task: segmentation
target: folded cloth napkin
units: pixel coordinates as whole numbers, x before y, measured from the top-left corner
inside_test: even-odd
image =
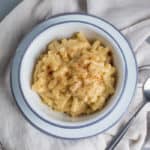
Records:
[[[123,126],[142,100],[142,93],[141,88],[137,89],[136,95],[128,111],[120,121],[112,128],[108,131],[102,134],[89,139],[70,141],[53,138],[42,133],[33,127],[25,120],[16,106],[14,100],[11,96],[9,78],[9,68],[10,62],[18,44],[25,34],[29,32],[34,26],[52,15],[65,12],[87,11],[87,13],[96,15],[105,19],[115,25],[120,30],[121,30],[130,42],[135,52],[138,63],[138,65],[150,64],[149,56],[150,54],[150,45],[145,41],[150,34],[150,0],[125,0],[89,0],[85,1],[81,0],[25,0],[20,3],[13,11],[0,22],[0,149],[11,150],[38,150],[36,149],[45,150],[79,150],[83,149],[88,150],[104,150],[108,143],[117,132],[119,128]],[[141,150],[147,134],[147,113],[150,109],[150,105],[146,105],[140,113],[126,135],[116,148],[116,150]],[[147,146],[150,142],[150,135],[148,135]]]

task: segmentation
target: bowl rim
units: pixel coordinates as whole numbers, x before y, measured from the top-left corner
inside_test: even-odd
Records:
[[[80,125],[76,125],[75,126],[76,122],[71,122],[75,124],[73,125],[67,123],[67,125],[65,125],[57,124],[52,121],[50,121],[41,116],[38,112],[36,112],[34,108],[29,104],[27,99],[26,99],[23,91],[21,85],[21,68],[22,62],[27,51],[24,51],[24,52],[21,59],[19,66],[19,83],[20,91],[22,95],[24,100],[33,113],[43,120],[44,121],[53,125],[63,128],[71,128],[69,129],[75,128],[79,128],[86,127],[95,123],[102,120],[102,119],[108,115],[109,115],[119,102],[123,93],[124,89],[126,85],[127,75],[127,66],[125,57],[122,49],[117,42],[113,37],[112,35],[111,35],[105,30],[100,27],[97,26],[91,23],[83,21],[78,20],[74,21],[70,20],[71,21],[67,21],[61,22],[48,26],[40,32],[38,32],[36,36],[31,42],[28,46],[26,50],[27,50],[30,45],[32,44],[33,40],[37,38],[38,34],[39,35],[48,29],[52,28],[58,25],[62,25],[68,23],[81,23],[90,25],[97,28],[97,29],[101,30],[107,34],[108,36],[112,38],[117,46],[118,46],[119,50],[121,53],[124,64],[123,65],[123,69],[124,79],[121,84],[123,85],[119,91],[119,95],[117,92],[117,98],[110,108],[104,112],[105,113],[96,117],[98,119],[89,119],[89,121],[85,121]]]
[[[100,20],[110,25],[122,35],[122,36],[128,44],[130,48],[133,55],[136,66],[135,65],[136,69],[137,70],[137,63],[135,57],[133,53],[133,51],[130,44],[129,43],[122,33],[115,27],[113,25],[101,18],[97,17],[96,16],[82,13],[62,13],[64,14],[55,15],[51,17],[47,20],[41,23],[41,24],[49,20],[50,19],[60,16],[69,15],[80,15],[89,16]],[[12,77],[11,80],[11,88],[14,98],[16,99],[13,91],[12,82]],[[18,106],[22,113],[22,111],[20,107],[17,102],[16,100],[16,102]],[[137,78],[136,81],[135,87],[136,89],[137,82]],[[136,79],[138,74],[137,75],[138,70],[137,72],[136,70]],[[45,30],[48,28],[50,28],[50,26],[48,26]],[[11,68],[11,75],[12,73],[12,66]],[[26,118],[28,117],[23,113]],[[32,125],[36,126],[36,125],[32,123]],[[35,36],[37,36],[42,32],[38,33],[39,34]],[[135,88],[134,91],[133,96],[135,92]],[[37,27],[36,25],[35,29]],[[30,120],[28,119],[27,119],[28,121]],[[79,128],[81,128],[80,125]],[[30,45],[32,42],[31,40],[31,42]],[[121,94],[123,91],[122,89],[122,91]],[[88,125],[83,125],[86,126]],[[54,136],[56,137],[55,134]],[[131,103],[131,100],[130,101]],[[114,107],[113,108],[114,110]],[[31,124],[31,121],[30,122]],[[92,123],[93,125],[93,122]]]

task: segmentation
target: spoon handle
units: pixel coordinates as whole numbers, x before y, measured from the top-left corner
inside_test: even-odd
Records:
[[[114,138],[109,144],[106,148],[105,150],[114,150],[114,149],[123,137],[128,130],[130,126],[134,120],[137,115],[146,103],[146,101],[143,101],[143,102],[132,116],[123,128],[118,132]]]

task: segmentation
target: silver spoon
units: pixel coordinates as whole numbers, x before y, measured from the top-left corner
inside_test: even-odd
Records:
[[[144,107],[146,103],[150,102],[150,77],[144,82],[143,87],[143,95],[144,99],[142,103],[141,103],[139,107],[135,112],[133,115],[127,123],[117,134],[114,138],[109,144],[106,149],[107,150],[114,150],[114,149],[123,137],[128,130],[130,126],[136,117],[137,115],[143,107]]]

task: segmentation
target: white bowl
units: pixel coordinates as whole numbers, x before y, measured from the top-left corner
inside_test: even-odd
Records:
[[[59,137],[70,139],[75,139],[87,137],[91,136],[104,131],[109,128],[115,123],[116,123],[126,110],[130,102],[135,90],[137,77],[137,68],[135,59],[131,49],[128,43],[119,31],[110,24],[99,18],[92,16],[74,13],[75,14],[67,14],[53,17],[34,28],[32,32],[27,35],[18,48],[13,62],[11,73],[11,79],[12,91],[19,107],[23,113],[30,121],[34,125],[43,131],[54,136]],[[105,44],[110,46],[112,50],[115,65],[117,69],[118,73],[118,78],[116,90],[114,95],[110,98],[109,102],[103,110],[90,115],[74,118],[72,118],[62,113],[54,111],[41,102],[40,98],[31,88],[32,71],[36,60],[51,40],[60,38],[69,37],[74,33],[81,31],[90,39],[96,38],[100,38]]]

